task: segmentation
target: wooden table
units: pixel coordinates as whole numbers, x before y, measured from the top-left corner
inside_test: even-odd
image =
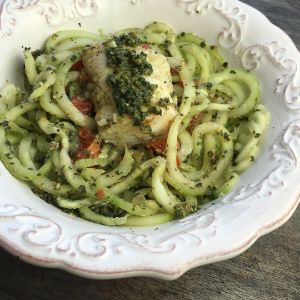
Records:
[[[249,250],[242,255],[231,260],[198,268],[189,272],[175,282],[167,282],[155,279],[145,278],[127,279],[111,281],[95,281],[83,279],[58,270],[38,268],[24,263],[0,249],[0,300],[23,300],[77,299],[84,300],[105,299],[114,300],[149,299],[153,300],[190,299],[220,299],[224,300],[243,299],[300,299],[300,207],[295,214],[287,224],[277,231],[262,238]],[[293,39],[300,49],[300,0],[243,0],[247,3],[261,10],[276,24],[286,31]]]

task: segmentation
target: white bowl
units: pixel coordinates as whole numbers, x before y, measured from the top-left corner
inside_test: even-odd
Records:
[[[300,55],[289,37],[254,9],[236,0],[81,0],[39,0],[7,0],[0,3],[0,35],[1,63],[0,86],[8,80],[18,84],[22,82],[22,45],[35,49],[41,46],[46,37],[57,30],[79,28],[94,31],[102,27],[107,33],[128,27],[141,27],[155,20],[167,22],[178,31],[193,31],[219,47],[231,65],[249,68],[258,76],[263,88],[263,101],[271,113],[272,121],[258,161],[242,176],[240,184],[231,194],[209,205],[190,217],[161,226],[137,229],[99,226],[67,215],[37,198],[28,187],[11,176],[0,162],[0,242],[3,247],[27,261],[42,266],[62,268],[73,273],[92,278],[116,278],[134,276],[150,276],[168,279],[175,279],[191,268],[233,257],[246,250],[258,237],[275,229],[287,221],[298,205],[300,169],[299,163],[300,147],[300,75],[298,70],[300,66]]]

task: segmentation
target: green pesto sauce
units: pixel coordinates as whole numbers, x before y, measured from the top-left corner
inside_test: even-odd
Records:
[[[106,217],[116,218],[119,217],[123,217],[126,215],[126,211],[123,210],[110,203],[104,205],[103,204],[97,205],[90,207],[92,211],[100,215],[102,215]]]
[[[150,112],[144,108],[149,107],[151,102],[152,97],[157,85],[151,84],[145,80],[143,76],[151,75],[153,72],[152,66],[147,61],[147,56],[144,52],[139,54],[132,50],[124,47],[123,45],[135,45],[135,40],[131,41],[122,36],[122,40],[119,36],[119,47],[106,46],[106,54],[108,62],[108,66],[113,69],[113,74],[108,75],[107,80],[108,85],[112,88],[113,97],[115,101],[118,113],[121,115],[127,114],[131,116],[134,120],[135,125],[140,125],[145,119]]]
[[[124,34],[117,36],[113,37],[113,39],[118,47],[124,46],[135,47],[142,43],[142,41],[133,33],[127,33],[129,34]]]

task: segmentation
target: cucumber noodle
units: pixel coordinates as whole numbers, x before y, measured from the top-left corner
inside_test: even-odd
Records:
[[[126,29],[114,35],[133,33],[144,43],[150,44],[160,53],[167,56],[172,72],[174,89],[178,99],[178,114],[171,125],[166,142],[166,151],[160,156],[142,146],[121,148],[110,144],[102,144],[100,154],[96,157],[82,159],[74,162],[73,154],[78,146],[78,133],[80,128],[89,128],[95,132],[97,128],[94,118],[85,115],[70,101],[71,87],[75,87],[81,72],[72,69],[73,64],[80,61],[82,51],[88,47],[108,40],[111,37],[100,34],[74,30],[57,32],[48,39],[43,50],[39,53],[33,53],[28,48],[24,50],[26,80],[29,86],[28,95],[10,83],[1,90],[0,107],[0,158],[9,171],[17,178],[27,182],[39,196],[67,212],[93,222],[106,225],[149,226],[165,223],[188,215],[198,210],[202,205],[231,191],[239,179],[239,174],[247,169],[257,157],[260,144],[269,123],[269,114],[260,102],[260,87],[256,78],[246,70],[229,68],[216,47],[207,44],[204,40],[192,33],[182,33],[178,35],[166,24],[156,22],[143,29]]]

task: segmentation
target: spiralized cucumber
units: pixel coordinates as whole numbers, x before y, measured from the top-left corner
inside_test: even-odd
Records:
[[[60,31],[49,37],[40,53],[24,49],[25,72],[30,89],[25,93],[11,83],[0,90],[0,159],[15,177],[28,183],[38,195],[67,212],[74,214],[88,221],[109,226],[127,226],[132,227],[157,226],[188,215],[198,210],[202,204],[229,193],[238,182],[240,174],[250,167],[257,157],[270,120],[270,115],[261,102],[259,81],[248,71],[230,68],[218,49],[193,33],[181,33],[177,35],[169,25],[161,22],[154,22],[143,28],[129,28],[120,31],[111,36],[77,30]],[[174,100],[177,115],[171,123],[165,138],[166,149],[152,149],[142,144],[137,147],[127,145],[117,146],[103,142],[92,113],[81,110],[75,100],[92,97],[98,82],[89,83],[81,59],[82,53],[88,48],[107,41],[112,45],[115,38],[126,39],[126,35],[134,36],[142,48],[153,48],[157,54],[166,56],[171,71],[169,76],[173,79]],[[82,142],[88,143],[83,150]]]

